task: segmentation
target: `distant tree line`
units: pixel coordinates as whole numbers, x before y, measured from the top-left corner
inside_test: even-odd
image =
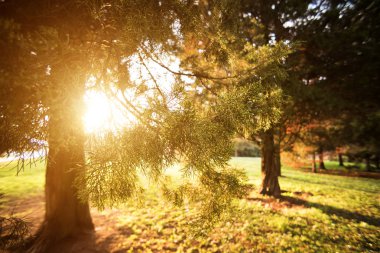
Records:
[[[257,145],[251,142],[247,141],[243,139],[235,139],[234,142],[234,152],[230,155],[237,157],[259,157],[261,156],[260,149]]]

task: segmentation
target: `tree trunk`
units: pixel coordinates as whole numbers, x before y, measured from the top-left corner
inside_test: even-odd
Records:
[[[323,150],[321,147],[319,154],[319,169],[326,170],[326,168],[324,162],[324,155]]]
[[[281,193],[280,187],[278,179],[278,171],[276,171],[275,151],[274,140],[273,130],[271,129],[262,134],[262,145],[261,149],[262,153],[261,169],[262,175],[262,181],[260,189],[260,193],[276,197],[280,197]]]
[[[312,171],[313,173],[317,173],[316,157],[316,156],[315,152],[313,152],[312,155]]]
[[[343,157],[342,153],[338,153],[339,166],[344,166]]]
[[[45,188],[45,215],[44,220],[28,252],[50,252],[66,238],[75,238],[88,232],[93,231],[94,227],[91,217],[88,202],[79,200],[78,195],[78,189],[74,184],[75,180],[80,173],[85,173],[84,140],[84,134],[81,117],[82,115],[77,104],[71,109],[67,109],[63,112],[51,114],[49,120],[49,152],[48,152]]]

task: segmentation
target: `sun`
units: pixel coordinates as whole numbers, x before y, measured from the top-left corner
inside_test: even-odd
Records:
[[[119,100],[124,100],[126,96],[122,96],[120,91],[129,98],[128,91],[114,90],[110,93],[115,93],[111,97],[102,91],[94,89],[96,81],[95,77],[90,77],[86,84],[87,90],[84,97],[84,101],[86,106],[86,111],[83,117],[83,120],[86,133],[90,134],[99,133],[116,130],[137,123],[137,118],[122,105]],[[157,62],[147,59],[142,59],[135,55],[128,60],[129,64],[128,68],[131,82],[136,86],[143,83],[151,89],[156,89],[158,84],[160,90],[160,94],[168,95],[171,91],[175,80],[175,75],[161,66]],[[164,65],[175,71],[179,71],[179,67],[180,63],[178,58],[175,58],[161,54],[161,60]],[[143,97],[137,98],[132,95],[129,102],[143,109],[146,104]],[[187,83],[194,82],[190,78],[180,77]]]
[[[84,101],[86,106],[86,110],[85,114],[83,118],[85,130],[85,132],[90,134],[116,130],[118,128],[126,125],[130,119],[130,116],[126,115],[125,111],[121,109],[117,102],[110,98],[104,93],[96,90],[88,90],[84,97]]]

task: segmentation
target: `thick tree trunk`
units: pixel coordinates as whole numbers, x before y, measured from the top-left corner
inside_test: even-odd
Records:
[[[46,252],[55,251],[51,248],[56,247],[67,238],[75,238],[94,229],[90,213],[88,202],[79,200],[78,195],[78,190],[74,183],[78,175],[85,173],[84,140],[84,136],[80,109],[73,106],[72,110],[66,109],[64,113],[50,115],[49,124],[49,149],[47,161],[46,179],[45,186],[45,217],[41,227],[37,233],[29,252]]]
[[[321,147],[319,154],[319,169],[323,170],[327,170],[326,169],[324,162],[324,155],[323,150]]]
[[[273,130],[271,129],[262,134],[262,145],[261,149],[262,153],[261,167],[262,177],[262,181],[260,189],[260,194],[270,195],[276,197],[280,197],[281,193],[280,187],[278,179],[278,171],[276,171],[275,151],[274,140]]]
[[[343,157],[342,153],[338,153],[339,166],[344,166]]]
[[[313,152],[312,155],[312,171],[313,173],[317,173],[316,157],[316,156],[315,152]]]

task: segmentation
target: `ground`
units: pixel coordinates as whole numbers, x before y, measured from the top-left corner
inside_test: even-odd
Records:
[[[280,183],[283,193],[283,198],[279,200],[258,195],[255,189],[248,195],[237,203],[239,210],[230,219],[219,224],[204,237],[196,237],[190,224],[192,217],[191,209],[174,207],[163,201],[153,192],[149,193],[147,199],[140,203],[132,202],[117,208],[100,211],[92,208],[92,214],[96,229],[95,235],[88,235],[75,244],[68,242],[59,249],[69,249],[68,252],[380,252],[380,181],[376,179],[315,174],[284,167]],[[15,171],[8,166],[0,169],[0,193],[4,194],[0,204],[0,216],[12,215],[26,219],[31,225],[34,232],[42,220],[44,207],[43,192],[44,169],[41,163],[37,167],[27,168],[19,176],[15,176]],[[246,169],[249,177],[249,183],[257,187],[260,180],[260,158],[233,158],[230,165]]]

